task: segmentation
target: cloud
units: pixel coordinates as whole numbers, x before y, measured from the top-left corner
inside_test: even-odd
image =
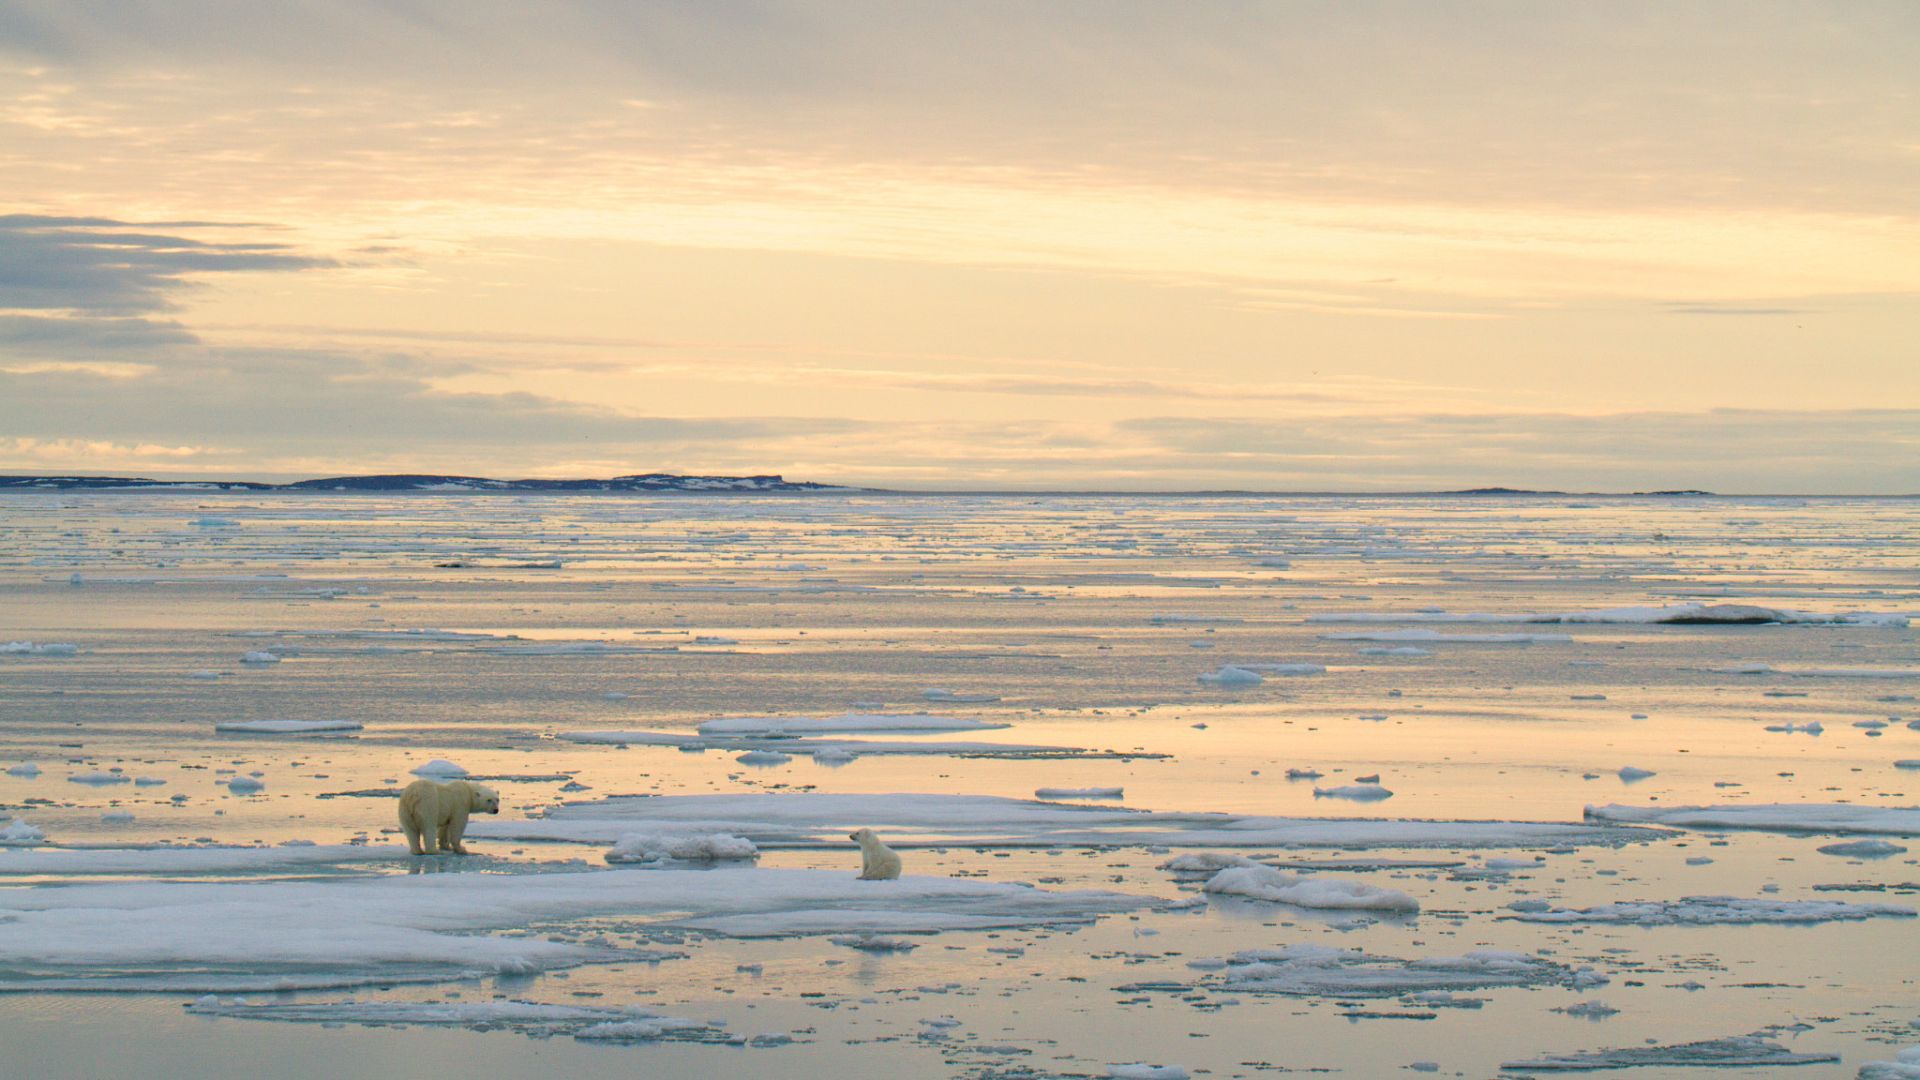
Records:
[[[149,227],[111,219],[10,214],[0,217],[0,311],[60,311],[119,317],[153,313],[173,307],[174,296],[204,274],[304,270],[333,264],[326,260],[298,254],[281,244],[254,241],[198,239],[178,233],[178,228],[208,228],[210,223],[160,223],[175,228],[173,232],[137,231]],[[121,322],[83,328],[80,332],[107,333],[133,329],[160,330],[151,324]],[[51,336],[55,329],[43,321],[38,330]]]

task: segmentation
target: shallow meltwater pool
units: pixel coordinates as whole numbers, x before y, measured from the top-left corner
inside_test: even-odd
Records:
[[[463,1067],[494,1076],[1107,1077],[1702,1075],[1852,1076],[1920,1039],[1920,562],[1920,505],[1910,500],[1530,497],[607,496],[40,493],[0,495],[0,1076],[394,1076]],[[492,788],[503,810],[468,823],[470,856],[408,856],[395,815],[400,789],[424,775]],[[861,827],[901,854],[900,879],[859,882]]]

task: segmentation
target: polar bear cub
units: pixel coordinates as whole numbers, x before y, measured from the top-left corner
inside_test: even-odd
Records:
[[[401,794],[398,810],[400,824],[407,837],[410,850],[415,855],[449,852],[465,855],[469,853],[462,840],[471,812],[499,813],[499,796],[491,788],[465,780],[453,780],[445,784],[422,778],[412,783]]]
[[[858,880],[887,880],[896,879],[901,875],[902,861],[898,853],[884,845],[870,828],[862,828],[850,834],[849,838],[859,844],[862,854],[862,870]]]

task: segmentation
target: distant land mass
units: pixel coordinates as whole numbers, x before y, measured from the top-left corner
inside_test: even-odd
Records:
[[[392,474],[319,478],[282,484],[240,481],[171,481],[132,477],[84,476],[0,476],[0,490],[104,490],[412,492],[709,492],[812,492],[853,491],[861,489],[806,482],[788,482],[780,475],[733,476],[691,476],[651,473],[600,479],[528,479],[506,480],[456,475]]]

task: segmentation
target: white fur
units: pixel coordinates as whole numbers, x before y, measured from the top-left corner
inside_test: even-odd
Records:
[[[445,783],[422,779],[412,783],[403,791],[399,803],[399,820],[413,855],[432,854],[443,851],[465,855],[469,853],[462,840],[471,812],[499,813],[499,797],[491,788],[465,780],[455,780]]]
[[[863,865],[859,880],[889,880],[896,879],[901,875],[902,861],[898,853],[882,844],[870,828],[862,828],[849,835],[861,848]]]

